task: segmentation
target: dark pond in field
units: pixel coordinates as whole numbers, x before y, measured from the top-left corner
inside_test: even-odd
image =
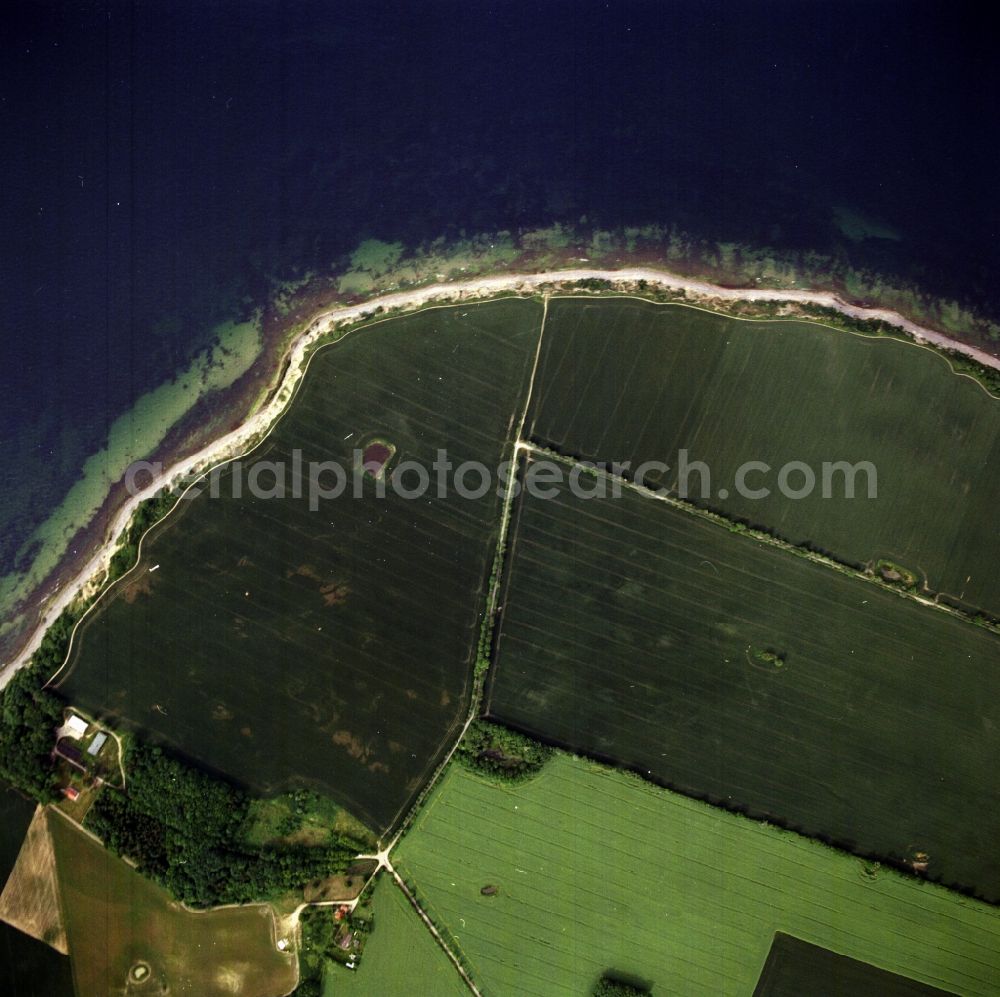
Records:
[[[376,478],[382,474],[384,466],[392,456],[395,449],[383,442],[377,440],[366,447],[363,453],[362,464],[364,471]]]

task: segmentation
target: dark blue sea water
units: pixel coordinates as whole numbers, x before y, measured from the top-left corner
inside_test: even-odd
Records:
[[[330,268],[365,236],[414,243],[443,234],[526,227],[557,220],[595,224],[670,222],[705,237],[828,251],[920,281],[931,291],[997,308],[1000,219],[996,60],[975,6],[952,3],[537,2],[317,3],[307,1],[31,2],[6,4],[0,18],[0,319],[3,463],[0,467],[0,576],[27,566],[39,548],[28,541],[76,480],[86,457],[100,449],[112,422],[143,394],[183,368],[220,320],[246,311],[267,277]],[[830,220],[838,204],[892,229],[899,239],[846,240]]]

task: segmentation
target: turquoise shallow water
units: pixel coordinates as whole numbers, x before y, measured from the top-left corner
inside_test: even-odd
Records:
[[[110,422],[100,448],[86,457],[74,481],[57,505],[50,502],[60,493],[54,488],[49,501],[40,503],[30,521],[41,520],[14,553],[13,565],[0,579],[0,614],[7,613],[42,582],[72,546],[74,536],[98,512],[112,484],[120,479],[132,462],[152,454],[168,432],[201,396],[226,388],[247,371],[259,353],[261,345],[259,321],[225,322],[212,331],[212,345],[195,356],[191,363],[174,377],[140,396],[128,410]]]

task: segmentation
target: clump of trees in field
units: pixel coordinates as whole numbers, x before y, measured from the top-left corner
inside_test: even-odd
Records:
[[[507,781],[519,781],[535,774],[552,755],[553,749],[502,725],[478,718],[471,724],[456,753],[460,762],[472,770]]]
[[[648,997],[651,993],[651,986],[643,981],[614,972],[609,972],[604,974],[595,986],[592,997]]]
[[[884,559],[879,559],[874,566],[877,574],[883,581],[911,592],[917,592],[920,579],[916,573],[894,562]]]
[[[785,664],[786,656],[784,652],[780,652],[769,647],[767,648],[752,648],[752,654],[753,660],[759,664],[769,666],[775,668],[781,668]]]
[[[324,846],[254,847],[244,837],[250,799],[241,789],[191,766],[159,747],[133,742],[126,751],[127,792],[106,787],[87,816],[86,825],[114,852],[135,862],[138,870],[166,887],[175,897],[193,906],[251,902],[301,887],[309,881],[346,871],[362,844],[347,835],[333,835]]]

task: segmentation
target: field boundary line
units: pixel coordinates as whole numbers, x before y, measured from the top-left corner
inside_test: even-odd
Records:
[[[504,576],[505,551],[515,490],[511,487],[505,490],[491,572],[491,581],[481,625],[474,666],[472,691],[468,714],[460,732],[448,752],[414,802],[390,842],[376,857],[381,868],[386,868],[438,943],[442,947],[468,987],[478,997],[482,995],[473,980],[393,866],[390,855],[403,836],[434,801],[433,791],[440,783],[470,727],[479,714],[488,667],[482,668],[480,654],[491,637],[495,620],[497,600]],[[548,312],[549,294],[543,295],[543,310],[533,363],[519,422],[512,441],[514,472],[522,446],[521,438],[530,406],[541,353],[542,344]]]
[[[501,511],[497,544],[495,548],[487,599],[487,611],[481,623],[479,641],[476,645],[468,714],[449,751],[432,772],[428,780],[410,804],[403,805],[378,840],[379,844],[403,814],[403,818],[388,846],[375,857],[388,856],[412,822],[450,762],[476,716],[482,699],[483,676],[478,673],[479,657],[485,627],[492,614],[500,581],[504,540],[512,496],[505,494]],[[517,446],[526,415],[539,357],[547,312],[548,296],[543,300],[543,310],[535,356],[525,404],[517,433],[513,437],[515,466],[518,452]],[[450,305],[434,307],[459,307]]]
[[[989,623],[981,624],[959,609],[898,587],[850,566],[750,526],[737,531],[731,528],[739,524],[723,515],[700,507],[695,504],[648,487],[640,485],[600,467],[534,444],[529,441],[520,441],[519,447],[530,455],[537,454],[572,468],[581,468],[586,472],[650,499],[662,502],[674,509],[701,519],[729,532],[791,554],[830,570],[872,585],[882,590],[922,606],[939,611],[967,625],[981,629],[996,636],[1000,634],[997,626]]]
[[[494,671],[494,663],[499,660],[500,646],[504,635],[501,612],[497,607],[490,625],[490,646],[491,654],[488,666],[484,671],[481,706],[485,700],[486,715],[488,716],[492,699],[492,684],[490,680]],[[517,505],[517,510],[514,519],[513,531],[505,548],[505,568],[502,579],[498,579],[497,591],[498,597],[502,590],[505,598],[509,593],[514,562],[517,555],[523,513],[526,503],[523,495]],[[531,453],[525,449],[525,468]]]
[[[508,532],[516,489],[512,487],[506,490],[501,515],[494,569],[494,584],[490,593],[486,616],[491,632],[496,616],[496,603],[502,583]],[[538,369],[549,303],[549,295],[545,295],[543,303],[543,314],[535,356],[521,417],[514,439],[513,453],[514,473],[516,473],[516,463],[522,446],[522,437],[533,395],[533,389]]]
[[[501,580],[504,559],[503,555],[513,498],[514,488],[509,488],[505,494],[500,519],[491,575],[492,580],[480,629],[480,641],[477,647],[472,689],[467,717],[450,750],[435,769],[430,778],[413,802],[387,847],[376,856],[382,861],[381,855],[388,856],[407,830],[443,774],[477,715],[481,703],[485,674],[480,672],[479,654],[487,634],[491,633],[497,595]],[[517,434],[513,438],[513,452],[515,463],[519,452],[520,438],[530,402],[533,384],[538,365],[547,314],[548,296],[543,300],[543,310],[533,367]]]
[[[548,312],[550,296],[547,292],[543,297],[543,311],[532,369],[527,389],[520,422],[514,438],[515,449],[521,439],[528,412],[530,408],[533,393],[533,389],[538,369]]]
[[[447,943],[435,924],[421,906],[398,872],[390,866],[389,869],[394,881],[437,942],[439,946],[445,953],[471,992],[478,997],[483,997],[481,992],[469,973]]]
[[[79,831],[106,850],[104,843],[94,832],[84,826],[84,824],[62,810],[56,804],[48,804],[47,807],[50,813],[58,814],[60,818],[66,821],[72,825]],[[135,871],[135,867],[122,856],[120,859]]]

